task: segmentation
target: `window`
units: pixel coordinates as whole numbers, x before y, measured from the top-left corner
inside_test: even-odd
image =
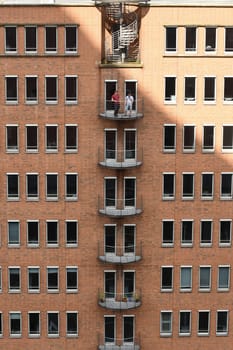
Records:
[[[49,312],[47,313],[47,317],[48,335],[50,337],[55,337],[59,336],[59,313],[57,312]]]
[[[19,221],[8,221],[8,245],[17,246],[19,246],[20,242],[20,234]]]
[[[5,53],[10,54],[18,53],[17,52],[17,27],[15,26],[6,26],[5,29]]]
[[[3,335],[3,316],[1,311],[0,313],[0,337],[4,336]]]
[[[38,150],[38,126],[36,125],[26,125],[26,151],[29,152],[37,152]]]
[[[39,199],[39,189],[38,178],[38,174],[27,174],[26,177],[26,192],[27,200]]]
[[[39,222],[37,221],[27,221],[27,240],[28,246],[38,246],[39,244]]]
[[[210,246],[212,243],[212,221],[210,220],[201,220],[201,229],[200,240],[200,244],[203,246]]]
[[[232,52],[233,50],[233,28],[225,28],[225,52]]]
[[[48,246],[50,245],[55,246],[53,245],[58,245],[58,222],[56,221],[47,221],[46,224],[47,244]]]
[[[173,52],[177,50],[177,28],[175,27],[166,27],[166,51],[171,52]]]
[[[209,152],[214,151],[214,126],[212,125],[206,125],[204,126],[203,127],[203,152]]]
[[[78,196],[77,191],[78,191],[77,186],[78,188],[77,183],[78,178],[77,174],[67,174],[65,175],[66,179],[66,183],[65,194],[67,200],[77,200]]]
[[[198,335],[200,335],[204,336],[209,334],[209,320],[210,312],[208,311],[199,311],[198,314]]]
[[[219,266],[218,269],[218,290],[221,291],[228,291],[230,286],[230,267],[228,266]]]
[[[77,131],[77,125],[65,125],[65,151],[68,152],[76,152],[78,147],[78,143],[77,136],[78,136]]]
[[[223,128],[223,143],[222,150],[225,151],[233,151],[233,126],[231,125],[224,125]]]
[[[65,100],[67,104],[76,104],[77,102],[77,76],[66,76],[65,79]]]
[[[71,311],[67,311],[66,314],[66,335],[70,337],[73,337],[78,336],[78,313],[76,312]]]
[[[28,267],[28,291],[31,293],[35,293],[40,291],[40,271],[39,267]]]
[[[77,53],[77,27],[75,26],[71,26],[71,25],[65,27],[65,52],[68,54]]]
[[[186,38],[185,51],[188,52],[192,52],[196,51],[197,47],[196,46],[196,27],[187,27],[186,30]]]
[[[189,246],[192,245],[193,241],[193,221],[191,220],[183,220],[182,223],[181,243],[183,245]]]
[[[6,76],[5,79],[5,87],[6,99],[6,103],[11,103],[13,104],[18,103],[18,77],[16,76]]]
[[[220,220],[220,227],[219,240],[219,244],[222,246],[229,246],[231,243],[231,220]]]
[[[216,333],[217,335],[221,335],[223,336],[228,334],[228,311],[217,311],[217,317]]]
[[[77,246],[78,242],[78,222],[74,220],[67,220],[65,224],[66,226],[66,245],[71,247],[73,246]]]
[[[21,313],[19,312],[10,312],[9,315],[9,320],[10,336],[13,337],[17,337],[21,336]]]
[[[180,311],[179,316],[179,335],[182,336],[187,336],[191,334],[191,312],[189,311]]]
[[[193,152],[195,149],[195,126],[191,125],[184,125],[183,132],[183,151],[186,152]]]
[[[8,268],[9,278],[9,292],[20,292],[20,268],[18,267],[10,267]]]
[[[2,292],[2,269],[0,265],[0,292]],[[0,328],[1,326],[1,318],[0,320]],[[0,331],[0,336],[1,334],[1,329]],[[1,316],[1,312],[0,314]]]
[[[175,197],[175,174],[167,173],[165,174],[163,174],[163,199],[169,200],[170,199],[174,199]]]
[[[174,244],[174,221],[172,220],[163,220],[162,225],[162,245],[165,246],[173,246]]]
[[[192,290],[192,267],[188,266],[181,266],[180,269],[180,290],[183,292],[188,292]]]
[[[183,173],[183,186],[182,199],[193,199],[194,197],[194,174],[188,173]]]
[[[185,77],[185,101],[189,103],[191,102],[195,102],[196,98],[196,78],[194,77]]]
[[[209,291],[211,286],[211,267],[207,266],[200,266],[199,271],[199,291]]]
[[[165,77],[165,102],[175,103],[176,101],[176,77]]]
[[[224,77],[224,102],[228,102],[232,103],[233,99],[233,77]]]
[[[37,27],[35,26],[26,26],[25,29],[25,53],[36,53],[37,51]]]
[[[50,200],[57,200],[58,198],[58,175],[56,174],[46,174],[46,198]]]
[[[58,148],[58,126],[56,125],[46,125],[46,151],[53,152],[57,152]]]
[[[173,287],[173,267],[171,266],[163,266],[165,267],[161,267],[161,290],[164,291],[172,291]]]
[[[28,315],[28,335],[31,337],[36,337],[40,336],[40,313],[38,312],[29,312]]]
[[[67,292],[77,292],[78,288],[78,271],[77,267],[70,266],[72,267],[66,267],[66,288]]]
[[[228,173],[222,173],[221,176],[221,199],[232,199],[232,174]]]
[[[163,336],[171,336],[172,334],[172,312],[170,311],[161,311],[160,318],[160,335]]]
[[[47,286],[48,292],[58,292],[59,288],[58,267],[48,267],[47,270]]]
[[[208,52],[214,52],[216,49],[216,28],[211,27],[207,27],[206,29],[205,27],[205,51]]]
[[[46,103],[48,103],[52,104],[57,103],[58,99],[57,82],[57,76],[46,76],[45,79],[45,95]]]
[[[36,103],[38,100],[38,91],[37,80],[37,76],[26,76],[25,79],[25,97],[26,103]]]
[[[165,152],[174,152],[176,149],[176,126],[174,125],[164,125],[164,143],[163,148]]]
[[[205,77],[204,80],[204,100],[207,104],[208,101],[209,103],[214,102],[216,98],[215,93],[215,77]]]
[[[45,52],[48,53],[56,53],[57,51],[57,27],[55,26],[46,26],[45,29]]]
[[[18,200],[19,198],[19,175],[17,174],[7,174],[7,196],[8,200]]]
[[[6,148],[7,152],[17,152],[19,151],[18,136],[18,125],[7,125],[6,128]]]
[[[214,175],[211,173],[202,173],[202,182],[201,195],[202,199],[213,199],[213,193]]]

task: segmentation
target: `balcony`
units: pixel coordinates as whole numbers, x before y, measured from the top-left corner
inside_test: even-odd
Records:
[[[122,264],[126,264],[140,261],[142,258],[142,241],[137,247],[136,245],[112,246],[107,246],[98,242],[98,256],[99,260],[105,263]]]
[[[141,214],[143,211],[142,198],[140,198],[137,202],[137,206],[136,203],[136,198],[119,199],[111,198],[103,198],[99,197],[98,200],[98,210],[100,214],[105,215],[110,217],[119,218],[129,216],[133,216]]]
[[[143,117],[143,112],[144,108],[143,104],[143,100],[138,99],[133,102],[133,106],[131,111],[126,111],[125,108],[125,100],[120,100],[120,105],[118,113],[114,113],[114,102],[110,100],[106,100],[104,104],[103,102],[101,106],[100,104],[100,111],[99,116],[106,119],[111,120],[117,121],[118,120],[127,121],[132,120],[139,119]]]
[[[142,164],[143,160],[143,150],[141,149],[138,150],[134,149],[116,150],[112,149],[108,149],[104,150],[99,148],[98,153],[98,164],[104,167],[106,167],[114,169],[126,169],[135,167],[139,167]]]
[[[100,306],[107,309],[116,310],[125,310],[137,308],[141,306],[141,292],[139,291],[132,292],[123,294],[124,293],[111,293],[100,291],[99,290],[98,298],[98,302],[99,306]]]
[[[140,338],[138,337],[123,338],[123,339],[116,338],[112,338],[105,336],[99,335],[98,338],[98,349],[101,350],[140,350]]]

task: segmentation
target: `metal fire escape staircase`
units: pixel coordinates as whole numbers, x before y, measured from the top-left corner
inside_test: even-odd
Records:
[[[106,11],[106,15],[110,24],[111,29],[109,28],[111,32],[111,45],[107,45],[106,50],[106,57],[107,61],[118,62],[132,61],[136,61],[138,57],[139,48],[138,47],[138,25],[137,14],[134,12],[129,12],[127,8],[120,3],[112,3],[107,5]]]

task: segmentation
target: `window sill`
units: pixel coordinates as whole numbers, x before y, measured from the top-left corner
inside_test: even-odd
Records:
[[[76,196],[74,197],[65,197],[66,202],[67,201],[72,201],[70,202],[77,201],[78,201],[78,197]]]
[[[66,99],[65,104],[66,105],[77,105],[78,103],[78,101],[77,100],[71,101],[67,101]]]
[[[176,100],[167,100],[169,101],[164,101],[164,104],[167,105],[177,105],[177,104]]]
[[[38,201],[39,201],[39,197],[27,197],[26,200],[27,202],[31,201],[35,201],[33,202]]]
[[[173,248],[174,247],[174,243],[162,243],[162,247],[167,248]]]
[[[187,154],[191,153],[195,153],[195,148],[191,148],[193,149],[183,149],[183,153],[189,153]]]
[[[228,288],[219,288],[218,287],[217,292],[221,293],[225,292],[229,292],[231,290]]]
[[[209,332],[207,333],[199,333],[198,331],[197,335],[203,337],[205,337],[209,336]]]
[[[231,243],[219,243],[219,247],[222,248],[230,248],[231,247]]]
[[[185,100],[184,103],[186,105],[195,105],[196,104],[196,100],[195,99],[193,100]]]
[[[175,154],[176,153],[176,149],[163,149],[163,152],[165,153],[169,153],[172,154],[170,153]]]
[[[69,338],[78,338],[78,334],[66,334],[66,337]]]
[[[73,149],[71,150],[67,149],[63,152],[66,154],[78,153],[78,150],[77,149]]]
[[[51,338],[58,338],[59,336],[59,334],[48,334],[48,337]]]
[[[193,243],[181,243],[181,247],[184,248],[192,248],[193,247]]]
[[[68,294],[77,294],[78,293],[78,289],[67,289],[66,292]]]
[[[210,153],[214,153],[215,150],[213,149],[202,149],[202,153],[208,153],[209,154]]]
[[[71,244],[67,243],[66,246],[66,248],[77,248],[78,246],[78,244],[77,243]]]
[[[29,288],[28,293],[33,294],[39,294],[40,292],[39,288],[38,290],[30,290]]]
[[[36,101],[25,101],[25,105],[38,105],[38,100],[34,100]]]
[[[58,294],[59,292],[59,290],[57,289],[53,289],[55,290],[47,290],[47,293],[50,294]]]
[[[216,100],[210,101],[208,101],[204,100],[203,103],[205,105],[216,105]]]
[[[179,331],[179,337],[186,337],[191,336],[191,332],[184,333],[180,333]]]
[[[17,148],[13,149],[7,149],[6,152],[8,154],[18,154],[19,153],[19,149]]]
[[[201,196],[201,200],[208,201],[213,200],[213,196]]]
[[[170,196],[168,196],[166,196],[162,198],[164,201],[171,201],[175,199],[175,197],[173,196],[168,197]]]
[[[20,197],[11,197],[9,198],[8,196],[7,201],[12,202],[21,200],[18,198]]]
[[[172,333],[160,333],[160,337],[172,337]]]
[[[40,338],[41,335],[39,334],[30,334],[29,333],[28,338],[32,339],[36,338]]]
[[[190,288],[186,288],[188,289],[180,289],[180,292],[183,293],[191,293],[192,291],[192,289]]]
[[[17,101],[6,101],[6,105],[18,105],[19,102]]]
[[[222,333],[216,332],[216,336],[220,337],[227,336],[228,336],[228,332],[220,332]]]
[[[212,243],[200,243],[200,247],[205,248],[211,248],[212,247]]]
[[[57,105],[58,104],[58,100],[50,101],[45,100],[45,104],[48,105]]]
[[[38,149],[26,149],[26,153],[32,153],[33,154],[34,153],[38,153],[39,152]]]
[[[194,196],[189,196],[191,197],[182,197],[182,200],[185,201],[189,201],[194,200]]]

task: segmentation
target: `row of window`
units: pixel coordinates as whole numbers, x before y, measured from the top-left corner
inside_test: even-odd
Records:
[[[50,337],[57,337],[61,335],[59,331],[60,325],[60,317],[65,318],[66,326],[66,336],[71,337],[78,337],[78,311],[67,311],[64,315],[57,311],[47,311],[47,330],[42,330]],[[7,315],[0,312],[0,337],[4,337],[3,330],[3,317],[5,316],[8,322],[9,332],[9,336],[16,338],[22,336],[22,313],[19,311],[10,311]],[[25,317],[25,323],[27,317],[27,324],[28,336],[32,338],[40,337],[42,334],[41,326],[41,322],[43,314],[39,311],[29,311]]]
[[[183,30],[183,27],[170,26],[166,26],[165,29],[165,36],[166,34],[165,43],[165,49],[166,53],[177,53],[178,43],[178,38],[179,32]],[[198,48],[198,43],[197,41],[198,37],[198,33],[202,28],[195,26],[188,26],[184,28],[185,30],[185,36],[184,51],[187,53],[196,53]],[[204,50],[206,54],[216,53],[217,47],[217,35],[221,28],[217,28],[213,26],[205,27],[204,40]],[[233,27],[224,27],[225,34],[224,45],[224,49],[225,53],[233,53]]]
[[[197,78],[194,76],[186,76],[184,79],[184,104],[195,104],[197,100],[197,95],[196,97],[197,92],[201,88],[197,88]],[[204,76],[203,91],[203,100],[205,104],[216,104],[216,76]],[[177,88],[177,78],[174,76],[167,76],[164,83],[165,87],[164,102],[170,104],[176,104],[177,94],[178,89]],[[233,104],[233,76],[229,76],[224,78],[223,99],[224,104]]]
[[[60,238],[60,230],[61,223],[57,220],[46,220],[44,229],[46,240],[46,247],[59,247]],[[25,229],[27,238],[27,246],[32,247],[40,247],[40,240],[42,223],[38,220],[27,220]],[[65,245],[68,247],[77,247],[78,243],[78,220],[67,220],[64,222],[65,240]],[[12,247],[19,247],[21,243],[20,232],[20,220],[9,220],[7,224],[7,235],[8,245]]]
[[[2,286],[8,286],[8,292],[16,293],[20,293],[22,289],[21,282],[21,267],[17,266],[9,266],[8,269],[8,283],[2,283],[2,269],[0,269],[0,283],[1,291],[3,290]],[[46,287],[48,293],[57,293],[63,290],[63,287],[59,285],[59,267],[55,266],[47,266],[46,269]],[[60,280],[65,282],[64,290],[68,293],[78,293],[78,266],[67,266],[65,269],[66,278],[60,278]],[[27,268],[27,289],[29,293],[39,293],[41,286],[41,271],[40,267],[36,266],[31,266]]]
[[[39,26],[33,25],[29,25],[24,27],[24,50],[25,54],[38,54],[38,31],[44,31],[44,54],[54,54],[58,53],[58,44],[60,41],[58,37],[58,33],[64,36],[64,54],[77,54],[78,48],[78,34],[77,25],[67,25],[60,29],[57,25]],[[18,54],[18,31],[21,29],[15,25],[8,25],[4,27],[5,35],[5,54]],[[20,52],[23,51],[20,47]],[[63,32],[60,31],[63,30]]]
[[[64,152],[77,152],[78,146],[78,126],[75,124],[66,124],[64,127]],[[39,148],[39,126],[35,124],[25,125],[25,148],[26,152],[38,152]],[[57,124],[47,124],[44,129],[45,131],[45,148],[46,152],[57,152],[59,147],[58,138],[58,130],[59,128]],[[10,124],[6,126],[6,151],[12,153],[19,151],[19,126],[16,124]]]
[[[180,240],[181,246],[193,246],[194,238],[194,219],[183,219],[180,223]],[[200,246],[205,247],[212,246],[213,242],[213,220],[209,219],[201,219],[200,222]],[[228,247],[231,245],[232,229],[232,219],[221,219],[219,222],[219,246],[224,247]],[[162,222],[162,246],[166,247],[170,247],[174,246],[174,239],[175,221],[172,219],[164,219]]]
[[[201,173],[201,200],[212,200],[214,197],[214,173],[209,172]],[[231,200],[233,193],[233,173],[221,173],[220,178],[220,200]],[[163,200],[175,200],[175,173],[170,172],[163,174]],[[194,199],[194,180],[195,174],[190,172],[182,173],[182,200]]]
[[[58,179],[59,177],[57,173],[47,173],[45,176],[45,194],[46,200],[56,201],[61,199],[61,195],[59,198],[58,183]],[[66,173],[65,176],[65,188],[64,199],[73,201],[78,199],[78,173]],[[25,191],[27,200],[39,200],[39,173],[27,173],[26,176],[26,186]],[[15,173],[7,173],[7,200],[20,200],[19,181],[19,174]]]
[[[77,104],[78,100],[78,77],[75,75],[66,75],[64,78],[64,92],[65,104]],[[45,94],[44,98],[46,104],[58,104],[58,82],[59,80],[57,75],[46,75],[44,83]],[[18,85],[18,76],[12,75],[6,75],[5,78],[5,100],[7,104],[18,104],[19,100]],[[30,104],[37,104],[39,100],[38,91],[38,76],[25,76],[25,103]]]
[[[172,292],[174,287],[174,267],[170,265],[171,266],[161,266],[161,292]],[[211,282],[211,273],[212,267],[209,265],[199,266],[199,272],[198,285],[198,290],[201,292],[209,292],[211,289],[212,280]],[[193,266],[180,266],[180,283],[179,287],[181,292],[192,292],[192,284]],[[217,289],[219,291],[229,291],[230,287],[230,265],[218,265]]]
[[[199,310],[197,313],[197,336],[208,336],[210,333],[210,318],[211,314],[210,310]],[[180,310],[178,315],[179,319],[179,323],[178,336],[190,336],[192,331],[191,321],[192,315],[192,311],[188,310]],[[228,328],[229,310],[217,310],[215,315],[216,329],[216,336],[228,336]],[[172,326],[173,320],[173,312],[169,310],[165,310],[160,312],[160,336],[172,336],[173,332]]]

